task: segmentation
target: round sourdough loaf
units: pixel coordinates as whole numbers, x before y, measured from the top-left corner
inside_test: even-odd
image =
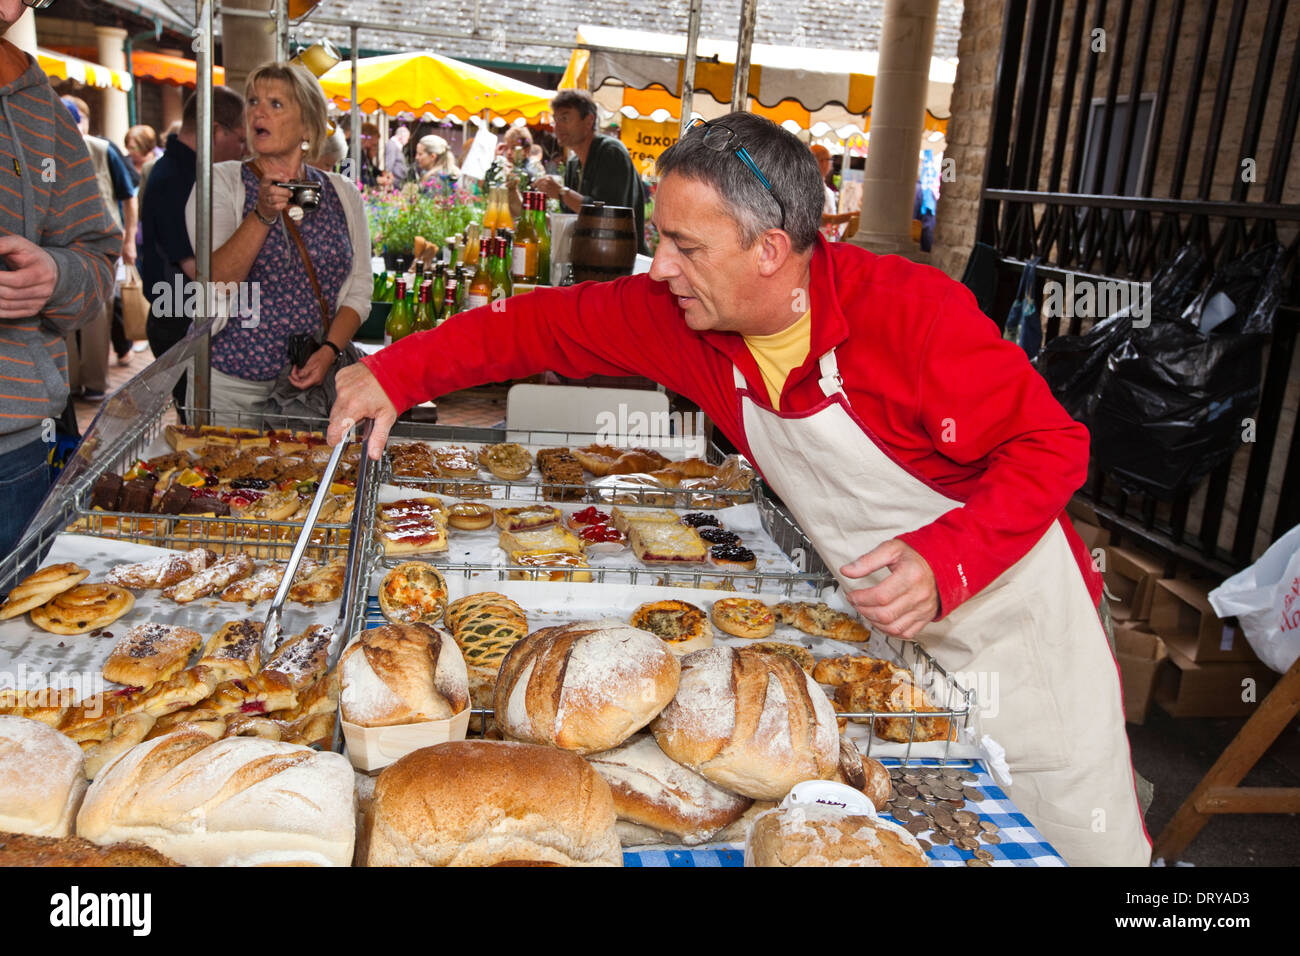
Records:
[[[93,781],[77,817],[77,834],[99,845],[130,841],[144,844],[186,866],[265,865],[350,866],[355,835],[355,793],[352,767],[344,756],[256,737],[234,737],[217,740],[199,731],[180,731],[136,745]]]
[[[75,742],[43,723],[22,717],[0,716],[0,832],[29,834],[38,836],[65,837],[72,833],[74,820],[87,787],[82,750]]]
[[[390,624],[367,630],[341,655],[339,665],[342,719],[359,726],[376,727],[447,719],[469,707],[468,675],[460,649],[449,635],[426,623]]]
[[[609,787],[591,765],[573,753],[531,744],[489,741],[456,741],[418,750],[398,760],[379,775],[371,808],[368,866],[491,866],[503,863],[533,862],[573,866],[622,866],[622,853],[615,829],[616,815]]]
[[[537,630],[514,645],[502,662],[495,690],[494,716],[505,737],[526,742],[546,744],[585,754],[611,749],[645,726],[674,698],[681,667],[669,648],[655,635],[614,620],[579,622]]]
[[[706,842],[717,832],[741,817],[754,801],[719,787],[700,775],[668,758],[649,734],[638,734],[617,748],[586,758],[610,786],[619,820],[651,829],[659,835],[657,842],[680,842],[689,846]]]
[[[792,658],[740,648],[717,646],[685,656],[677,694],[650,727],[664,753],[724,788],[755,799],[778,800],[800,781],[833,778],[839,767],[840,750],[835,713],[824,693]]]
[[[746,850],[745,865],[761,867],[923,867],[929,864],[914,836],[895,824],[866,815],[850,815],[836,810],[805,806],[773,809],[758,818],[752,828]]]

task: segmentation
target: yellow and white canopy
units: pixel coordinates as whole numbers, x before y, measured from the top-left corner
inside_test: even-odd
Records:
[[[430,51],[421,51],[365,58],[358,61],[358,99],[361,110],[368,113],[381,110],[390,115],[408,112],[418,116],[428,113],[439,119],[451,115],[462,121],[485,112],[509,122],[521,117],[531,122],[549,114],[552,92]],[[341,109],[350,109],[351,61],[345,59],[319,78],[326,95]]]

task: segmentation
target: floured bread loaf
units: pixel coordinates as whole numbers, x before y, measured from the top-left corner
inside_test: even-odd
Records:
[[[368,866],[492,866],[500,863],[529,862],[576,866],[622,866],[622,852],[615,830],[616,815],[609,787],[591,765],[574,753],[530,744],[488,741],[456,741],[418,750],[398,760],[378,775],[370,814]]]
[[[19,833],[41,836],[64,837],[73,833],[73,822],[86,790],[83,753],[78,745],[46,724],[22,717],[0,716],[0,832]]]
[[[834,710],[826,696],[796,662],[786,657],[717,645],[685,656],[677,695],[650,726],[664,753],[724,788],[757,799],[779,800],[800,781],[833,778],[839,766],[840,749]]]
[[[132,841],[142,843],[185,865],[306,865],[347,866],[351,863],[355,829],[355,797],[352,767],[344,756],[254,737],[232,737],[218,740],[198,731],[181,731],[136,745],[93,781],[77,819],[76,833],[98,844]]]
[[[462,653],[450,636],[427,624],[417,623],[405,625],[385,625],[365,631],[340,657],[341,701],[343,718],[350,723],[370,727],[449,719],[469,706],[468,678]]]
[[[853,815],[813,806],[798,806],[771,810],[757,819],[750,834],[745,865],[763,867],[923,867],[929,864],[915,837],[898,825],[866,815]]]
[[[677,690],[680,666],[671,651],[657,636],[613,620],[541,628],[515,644],[502,662],[495,690],[495,719],[505,738],[550,745],[585,754],[611,749],[645,726],[667,705]]]
[[[614,750],[591,755],[587,759],[610,786],[619,820],[652,830],[659,835],[659,840],[638,842],[680,842],[689,846],[706,842],[717,832],[741,817],[753,801],[725,790],[667,757],[649,734],[638,734]]]

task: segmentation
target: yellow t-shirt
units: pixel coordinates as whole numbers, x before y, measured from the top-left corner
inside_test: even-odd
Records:
[[[758,336],[742,336],[758,366],[768,391],[769,399],[773,408],[779,410],[781,393],[789,374],[806,360],[810,349],[811,315],[810,309],[795,323],[786,329],[774,334]]]

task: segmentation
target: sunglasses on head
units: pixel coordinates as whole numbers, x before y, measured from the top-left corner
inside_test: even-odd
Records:
[[[35,9],[45,9],[53,4],[54,0],[22,0],[25,6]]]

